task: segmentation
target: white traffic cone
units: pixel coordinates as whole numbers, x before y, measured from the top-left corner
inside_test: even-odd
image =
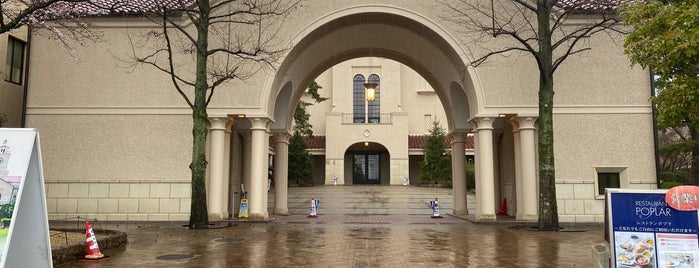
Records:
[[[313,197],[311,200],[311,206],[309,216],[308,214],[307,218],[317,218],[317,208],[319,204],[319,200],[315,200]]]
[[[431,206],[433,211],[431,218],[442,218],[444,217],[440,216],[439,207],[438,198],[434,198],[436,199],[434,201],[430,201]]]

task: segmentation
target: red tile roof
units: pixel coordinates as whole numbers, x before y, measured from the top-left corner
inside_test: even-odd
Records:
[[[85,1],[66,1],[58,2],[50,6],[50,9],[39,11],[36,13],[40,16],[45,16],[46,19],[55,18],[64,18],[74,16],[112,16],[116,15],[129,16],[134,16],[148,14],[154,14],[161,13],[164,8],[171,11],[190,9],[196,5],[197,0],[87,0]]]
[[[409,149],[421,149],[423,148],[425,143],[426,143],[427,137],[426,135],[409,135],[408,137]],[[471,135],[467,135],[465,145],[466,149],[473,149],[474,147],[474,143],[473,136]],[[450,145],[451,141],[450,135],[445,138],[445,144]]]
[[[88,0],[84,2],[77,2],[69,1],[57,3],[52,6],[53,8],[66,11],[69,10],[75,11],[83,16],[135,15],[159,13],[163,7],[169,10],[179,10],[188,9],[196,5],[197,0]],[[614,12],[620,4],[633,2],[636,0],[559,0],[557,4],[560,7],[566,9],[573,9],[573,12],[580,13]]]
[[[604,13],[615,12],[620,5],[632,3],[636,0],[558,0],[557,6],[558,6],[564,9],[570,10],[574,13]]]
[[[308,149],[325,149],[326,147],[326,137],[321,135],[315,135],[311,137],[304,137],[306,144]]]
[[[322,135],[315,135],[312,137],[305,137],[306,144],[308,149],[326,149],[326,136]],[[409,149],[422,149],[426,141],[427,137],[426,135],[408,135],[408,143]],[[466,149],[474,149],[474,140],[472,135],[468,135],[465,141],[466,141],[465,145]],[[451,141],[448,136],[445,140],[445,144],[449,145]],[[269,144],[273,144],[273,140],[272,142]]]

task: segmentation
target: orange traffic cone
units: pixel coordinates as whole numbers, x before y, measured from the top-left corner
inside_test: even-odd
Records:
[[[101,253],[91,224],[86,221],[86,254],[84,258],[78,259],[79,262],[96,262],[105,261],[111,258]]]
[[[504,198],[499,211],[498,211],[497,215],[506,215],[507,213],[507,205],[506,198]]]

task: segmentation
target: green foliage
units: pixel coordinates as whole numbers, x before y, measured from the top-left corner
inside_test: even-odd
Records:
[[[682,184],[691,184],[690,175],[689,171],[685,169],[686,170],[675,170],[661,171],[660,176],[662,182],[676,182]]]
[[[465,168],[466,174],[467,189],[472,190],[470,189],[475,189],[475,164],[471,163],[467,163]]]
[[[294,120],[293,135],[289,143],[288,175],[289,181],[296,181],[298,184],[309,185],[312,183],[314,166],[312,156],[308,152],[304,137],[313,137],[312,125],[309,122],[310,116],[306,109],[311,103],[300,101],[296,108],[293,116]],[[320,96],[318,90],[323,87],[314,81],[309,86],[307,92],[317,104],[328,99]]]
[[[15,202],[13,202],[0,206],[0,218],[4,219],[7,218],[11,218],[12,216],[15,204]]]
[[[294,117],[294,125],[293,129],[294,133],[299,133],[302,135],[309,137],[313,136],[312,126],[309,122],[310,116],[305,108],[313,104],[300,100],[295,108]],[[322,88],[318,83],[314,81],[309,86],[307,92],[316,103],[322,102],[328,99],[320,96],[318,90]]]
[[[3,127],[8,121],[7,115],[3,113],[0,113],[0,127]]]
[[[646,0],[629,5],[625,5],[621,10],[620,14],[625,21],[635,28],[627,37],[625,44],[625,51],[629,56],[632,63],[651,69],[656,76],[657,96],[652,99],[658,110],[658,123],[660,128],[685,125],[689,120],[696,130],[699,126],[699,78],[697,74],[699,70],[699,1],[690,0]]]
[[[691,139],[686,141],[685,145],[678,144],[667,150],[686,151],[688,146],[694,155],[693,166],[699,169],[699,139],[698,135],[699,129],[699,1],[693,0],[646,0],[623,6],[620,13],[624,20],[633,27],[633,31],[628,35],[625,44],[625,51],[629,56],[632,63],[651,69],[655,76],[655,83],[657,95],[651,99],[657,110],[657,121],[659,129],[687,126],[692,134]],[[699,172],[695,172],[694,180],[699,182]]]
[[[423,150],[425,155],[425,159],[421,164],[421,180],[425,183],[442,183],[444,184],[451,183],[451,156],[448,151],[448,147],[445,143],[445,132],[439,123],[435,121],[425,143]]]
[[[306,144],[303,137],[300,133],[294,133],[290,140],[289,147],[288,172],[288,177],[289,181],[296,181],[298,184],[309,185],[313,178],[313,174],[314,166],[312,156],[308,153]]]
[[[683,185],[682,183],[674,181],[666,181],[668,182],[663,182],[662,181],[660,189],[669,189],[674,187],[677,186]]]

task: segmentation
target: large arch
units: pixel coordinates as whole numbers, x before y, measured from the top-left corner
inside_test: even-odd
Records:
[[[365,5],[342,9],[327,15],[315,21],[303,29],[292,42],[293,46],[283,59],[274,77],[268,81],[265,87],[269,90],[267,105],[268,113],[275,115],[273,129],[289,129],[291,122],[293,108],[309,83],[323,71],[336,64],[349,59],[361,57],[383,57],[400,62],[414,69],[428,81],[439,97],[446,112],[448,129],[471,129],[469,120],[483,105],[483,95],[475,70],[468,65],[470,57],[450,34],[434,22],[412,11],[386,5]]]

